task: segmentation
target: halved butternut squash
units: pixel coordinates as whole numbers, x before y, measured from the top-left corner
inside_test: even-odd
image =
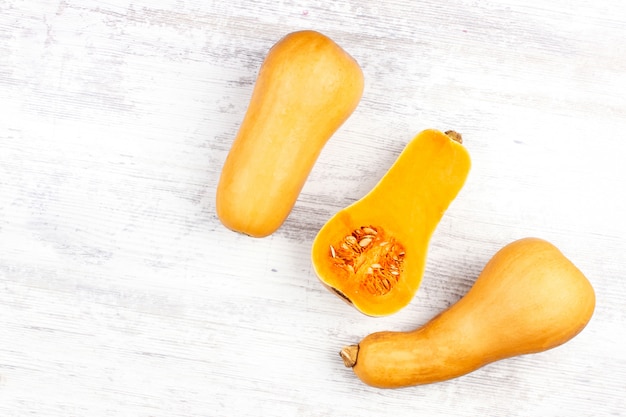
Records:
[[[470,169],[471,161],[458,133],[450,131],[445,133],[431,129],[420,133],[408,144],[381,180],[366,196],[335,214],[320,230],[312,244],[312,264],[319,278],[326,287],[365,314],[372,316],[385,316],[399,311],[411,301],[420,285],[425,266],[430,239],[443,214],[462,188]]]

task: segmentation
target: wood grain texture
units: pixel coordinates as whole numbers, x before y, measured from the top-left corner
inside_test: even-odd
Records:
[[[624,193],[626,142],[626,7],[619,1],[407,1],[184,1],[0,0],[0,416],[334,416],[429,415],[585,416],[626,415],[626,354],[621,344],[625,328],[626,204]],[[589,278],[597,291],[597,310],[589,326],[571,342],[551,351],[496,363],[454,381],[412,389],[380,391],[364,386],[340,362],[338,350],[374,331],[415,328],[464,295],[489,257],[505,243],[532,234],[555,243]],[[269,47],[287,32],[304,28],[319,30],[333,38],[362,64],[367,85],[359,108],[326,145],[285,225],[271,237],[255,240],[226,230],[215,216],[214,192],[220,170],[244,112],[259,66]],[[315,233],[334,212],[365,194],[385,172],[409,139],[424,128],[460,130],[474,162],[470,178],[433,235],[424,282],[412,303],[397,315],[379,319],[366,318],[323,289],[311,269],[309,251]]]

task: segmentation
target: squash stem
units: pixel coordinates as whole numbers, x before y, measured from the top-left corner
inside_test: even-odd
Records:
[[[452,130],[449,130],[444,133],[449,137],[449,138],[461,144],[463,143],[461,134],[457,132]]]
[[[359,345],[350,345],[345,347],[340,351],[340,355],[343,361],[345,366],[351,368],[356,365],[359,348]]]

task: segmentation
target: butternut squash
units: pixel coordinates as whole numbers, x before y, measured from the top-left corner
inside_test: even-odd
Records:
[[[422,132],[410,141],[377,185],[365,196],[351,205],[341,210],[328,220],[315,237],[312,247],[312,263],[318,277],[326,287],[363,313],[370,316],[384,316],[397,312],[408,304],[414,296],[420,284],[424,270],[430,238],[444,213],[461,189],[469,172],[471,164],[469,154],[463,145],[461,136],[453,131],[444,133],[430,128]]]
[[[553,245],[539,238],[525,238],[505,246],[489,261],[471,289],[461,300],[420,328],[407,332],[377,332],[366,337],[357,345],[345,347],[340,353],[345,362],[364,383],[381,388],[393,388],[438,382],[461,376],[492,362],[518,355],[541,352],[563,344],[579,333],[591,319],[595,306],[595,293],[590,283],[580,270]]]
[[[308,30],[290,33],[276,43],[269,51],[260,69],[246,113],[223,166],[216,194],[216,212],[222,223],[230,229],[256,237],[264,237],[276,231],[288,217],[315,162],[325,144],[357,107],[364,88],[364,77],[359,64],[344,50],[328,37],[318,32]]]

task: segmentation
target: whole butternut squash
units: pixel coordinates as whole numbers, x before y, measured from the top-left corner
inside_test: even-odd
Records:
[[[471,289],[461,300],[420,328],[407,332],[378,332],[365,337],[359,344],[346,347],[340,352],[345,364],[365,383],[379,388],[393,388],[438,382],[461,376],[492,362],[514,356],[544,351],[565,343],[579,333],[589,322],[595,307],[595,293],[590,283],[580,270],[553,245],[538,238],[525,238],[505,246],[489,261]]]
[[[260,69],[247,110],[223,167],[216,192],[216,211],[221,222],[230,229],[256,237],[266,236],[277,230],[289,215],[314,164],[327,141],[358,106],[364,87],[364,77],[359,64],[344,50],[328,37],[315,31],[307,30],[291,33],[280,40],[270,49]]]
[[[312,245],[312,263],[318,277],[326,287],[363,313],[372,316],[384,316],[397,312],[409,303],[420,285],[425,266],[430,238],[444,213],[461,189],[470,170],[470,158],[459,134],[452,131],[444,133],[430,128],[420,133],[407,144],[394,163],[371,191],[361,199],[338,212],[328,220],[318,233]]]

